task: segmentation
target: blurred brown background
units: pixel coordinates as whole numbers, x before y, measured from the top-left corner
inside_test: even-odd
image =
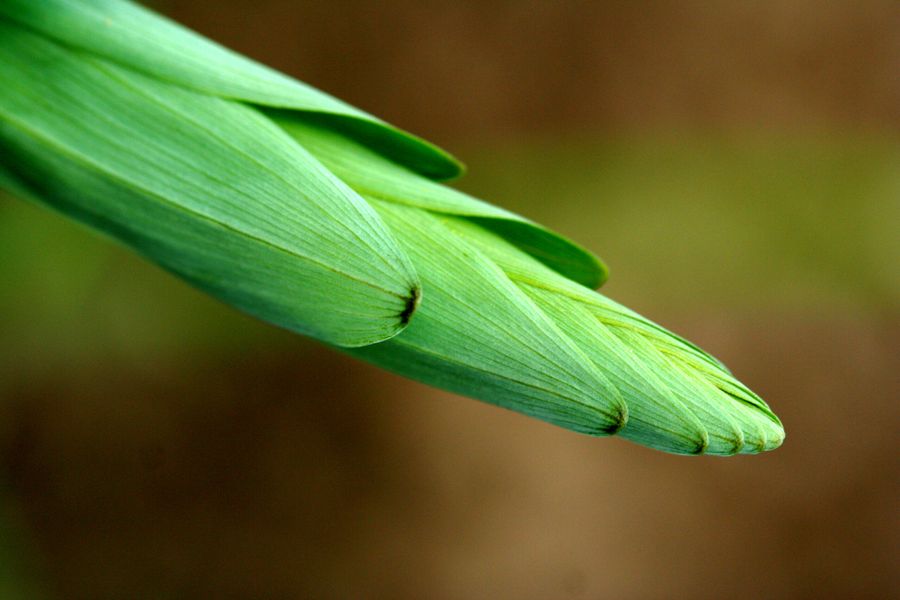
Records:
[[[900,384],[900,6],[894,1],[632,2],[328,2],[156,1],[157,9],[224,43],[443,145],[463,158],[471,170],[460,187],[571,235],[602,255],[613,269],[606,293],[697,342],[721,358],[783,417],[788,436],[783,448],[767,455],[724,459],[674,457],[615,440],[592,439],[394,377],[226,309],[87,230],[39,207],[0,196],[0,596],[67,598],[857,598],[900,597],[900,500],[897,431]]]

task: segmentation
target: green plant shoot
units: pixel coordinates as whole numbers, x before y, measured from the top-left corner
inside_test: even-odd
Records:
[[[121,0],[0,0],[0,186],[23,198],[49,206],[108,235],[212,295],[256,317],[315,338],[402,375],[594,436],[615,435],[671,453],[728,455],[776,449],[785,438],[781,423],[764,401],[733,377],[722,364],[694,345],[593,290],[606,280],[606,267],[587,250],[537,224],[439,183],[462,174],[461,165],[444,151],[298,81],[261,66],[135,4]]]

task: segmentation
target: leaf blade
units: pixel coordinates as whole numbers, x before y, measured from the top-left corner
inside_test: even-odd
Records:
[[[259,105],[298,111],[327,122],[425,176],[442,180],[457,177],[463,173],[463,166],[446,151],[304,83],[291,78],[228,49],[134,3],[121,0],[7,0],[0,4],[0,17],[23,25],[63,43],[192,90]]]
[[[350,351],[352,355],[412,378],[591,435],[610,435],[622,428],[627,420],[627,410],[617,391],[572,342],[491,262],[477,249],[448,229],[441,218],[421,209],[369,198],[411,257],[423,281],[424,298],[417,316],[404,333],[386,342]]]
[[[401,316],[420,286],[413,267],[373,209],[267,119],[250,107],[184,90],[57,45],[47,39],[0,20],[0,79],[6,91],[0,98],[0,140],[7,169],[38,197],[73,215],[105,229],[159,263],[254,315],[338,345],[359,345],[389,338],[406,326]],[[264,277],[266,260],[273,260],[283,275],[289,271],[311,291],[301,296],[293,281]],[[258,275],[243,281],[250,273],[228,255],[238,249]],[[177,230],[193,220],[190,236],[196,248],[177,238]],[[218,251],[198,237],[202,229],[222,245]],[[268,300],[254,303],[249,281],[261,286],[258,296]],[[224,281],[238,282],[244,291],[230,295]],[[79,185],[94,192],[78,193]]]
[[[743,385],[706,353],[657,325],[596,292],[584,288],[566,279],[493,234],[463,221],[449,220],[449,226],[488,256],[564,331],[620,391],[629,408],[629,422],[618,435],[627,439],[665,451],[682,454],[717,454],[754,453],[778,447],[785,437],[781,423],[764,401]]]
[[[587,287],[596,288],[606,280],[608,272],[602,261],[585,249],[568,239],[512,212],[482,201],[447,186],[433,182],[342,136],[338,132],[275,113],[272,117],[284,130],[308,150],[333,172],[361,194],[434,212],[465,217],[493,231],[561,274]]]

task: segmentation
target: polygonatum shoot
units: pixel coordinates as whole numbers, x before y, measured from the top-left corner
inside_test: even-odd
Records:
[[[362,359],[414,379],[507,408],[589,435],[615,435],[671,453],[728,455],[766,451],[781,445],[785,432],[773,411],[718,361],[694,345],[593,290],[606,279],[606,267],[584,248],[528,220],[440,183],[461,174],[461,165],[444,151],[309,86],[253,62],[131,2],[117,0],[0,0],[0,185],[17,196],[49,206],[112,237],[208,293],[256,317],[325,342]]]

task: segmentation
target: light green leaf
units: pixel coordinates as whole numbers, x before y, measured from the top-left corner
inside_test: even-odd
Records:
[[[587,287],[596,288],[606,280],[607,270],[604,264],[588,251],[562,236],[511,212],[479,200],[445,185],[433,182],[381,156],[367,147],[354,143],[331,129],[299,120],[286,113],[273,114],[274,120],[332,171],[359,193],[401,204],[423,208],[435,212],[463,216],[496,233],[561,274]]]
[[[636,442],[670,452],[686,454],[717,454],[754,453],[778,447],[785,437],[781,423],[765,403],[702,350],[600,294],[569,281],[492,233],[463,220],[447,220],[448,226],[501,267],[506,275],[569,337],[620,392],[629,409],[629,422],[618,435]]]
[[[404,327],[420,291],[415,271],[372,208],[254,108],[171,85],[65,47],[0,19],[0,152],[11,180],[43,201],[128,243],[143,254],[217,296],[260,318],[338,345],[360,345],[387,339]]]
[[[329,95],[231,51],[183,27],[136,4],[119,0],[4,0],[0,5],[0,16],[26,26],[67,45],[96,54],[114,62],[196,91],[259,105],[301,111],[314,121],[326,124],[374,148],[379,152],[423,175],[442,180],[460,176],[462,165],[449,154],[432,144],[392,126]]]
[[[351,350],[351,354],[408,377],[508,408],[573,430],[594,435],[616,434],[631,441],[672,453],[728,455],[759,452],[778,447],[784,438],[781,424],[764,403],[729,374],[675,337],[660,343],[666,331],[627,310],[615,311],[611,301],[560,276],[490,231],[466,220],[368,197],[414,262],[423,282],[424,298],[416,318],[404,333],[384,343]],[[514,273],[499,267],[515,263],[519,269]],[[615,312],[625,312],[626,319],[609,319]],[[645,322],[645,328],[630,325],[636,319]]]
[[[459,340],[455,323],[464,323],[465,330],[491,330],[504,318],[509,328],[533,329],[516,311],[500,312],[487,323],[480,320],[482,310],[507,302],[510,287],[504,283],[490,299],[468,284],[476,279],[447,273],[455,268],[450,254],[459,253],[491,262],[496,268],[494,276],[514,284],[518,305],[532,317],[536,311],[554,327],[539,326],[556,344],[573,345],[581,351],[574,356],[600,373],[593,395],[582,388],[567,395],[568,402],[588,402],[595,394],[606,401],[624,402],[628,409],[628,423],[618,434],[632,441],[673,453],[726,455],[758,452],[779,446],[784,436],[781,424],[765,403],[733,377],[722,364],[701,349],[630,310],[585,287],[577,278],[585,270],[570,270],[560,258],[579,257],[579,248],[539,252],[495,224],[511,223],[553,236],[512,214],[425,179],[330,130],[275,115],[276,121],[324,164],[374,204],[412,258],[424,284],[425,300],[413,326],[389,343],[356,351],[356,355],[418,380],[511,408],[580,431],[596,429],[588,414],[575,421],[557,415],[563,405],[531,404],[518,388],[512,396],[485,383],[506,360],[507,347]],[[549,351],[521,362],[532,372],[546,372],[557,354]],[[448,299],[432,300],[432,289],[444,289],[462,304],[454,308]],[[391,205],[409,207],[405,223],[389,211]],[[416,218],[427,221],[438,217],[443,229],[414,222]],[[524,372],[506,374],[518,386]],[[472,306],[478,306],[478,316],[472,316]],[[438,258],[427,255],[429,245]],[[521,293],[530,301],[522,303]]]
[[[349,353],[413,378],[592,435],[615,435],[675,454],[729,454],[765,451],[781,445],[785,431],[768,406],[705,351],[591,289],[606,277],[605,267],[586,250],[532,222],[427,179],[451,172],[456,164],[437,150],[323,94],[244,59],[134,5],[117,0],[9,0],[0,7],[0,186],[46,203],[117,238],[213,294],[257,316],[339,346],[355,346]]]
[[[449,229],[440,218],[424,210],[369,198],[410,256],[423,280],[423,300],[414,320],[402,334],[383,343],[351,350],[353,355],[409,377],[511,409],[583,433],[606,436],[619,430],[627,420],[627,410],[616,388],[558,328],[501,271],[476,248]]]

